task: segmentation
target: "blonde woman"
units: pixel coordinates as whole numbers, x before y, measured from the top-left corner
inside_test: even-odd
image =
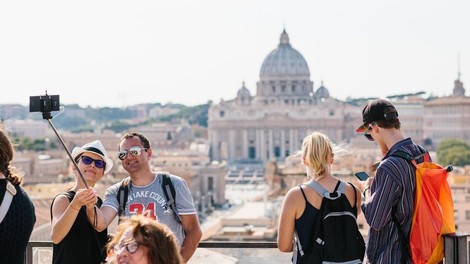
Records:
[[[314,132],[304,138],[300,153],[303,165],[306,167],[307,181],[300,185],[294,187],[288,191],[283,204],[280,218],[277,241],[279,250],[283,252],[293,252],[293,263],[302,263],[302,259],[299,253],[298,247],[293,242],[295,231],[302,248],[307,249],[311,248],[313,241],[312,235],[315,227],[314,224],[319,212],[320,207],[323,198],[311,186],[318,184],[331,194],[337,187],[342,182],[331,174],[332,165],[334,161],[334,146],[328,137],[318,132]],[[344,193],[352,208],[356,208],[357,215],[360,210],[361,199],[360,192],[349,184],[345,184]]]

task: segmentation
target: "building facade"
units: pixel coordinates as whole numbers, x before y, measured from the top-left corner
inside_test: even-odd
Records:
[[[263,162],[271,160],[281,160],[299,150],[303,138],[310,132],[316,130],[326,134],[336,142],[347,141],[355,135],[355,126],[361,122],[361,108],[336,99],[330,96],[329,90],[322,84],[318,89],[314,89],[314,83],[310,78],[310,72],[307,62],[299,52],[291,46],[288,34],[283,30],[278,47],[268,54],[261,67],[260,74],[260,79],[257,83],[256,95],[252,96],[244,83],[238,91],[235,99],[212,105],[209,110],[209,139],[211,146],[211,160],[244,161],[256,161]]]
[[[429,141],[433,146],[437,147],[441,141],[449,138],[465,140],[470,145],[470,97],[465,96],[465,90],[459,76],[459,78],[454,82],[454,87],[452,95],[444,97],[437,98],[424,104],[423,127],[423,137]]]

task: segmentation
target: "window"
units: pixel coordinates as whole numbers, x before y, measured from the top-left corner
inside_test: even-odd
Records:
[[[225,112],[224,111],[220,111],[219,115],[221,116],[219,117],[224,117],[225,116]]]
[[[208,191],[213,191],[214,189],[214,178],[213,176],[209,176],[208,179],[208,184],[207,188],[208,186]]]
[[[251,159],[256,159],[256,148],[252,146],[250,148],[249,146],[248,153],[249,151],[248,155],[248,158]]]
[[[281,152],[280,147],[278,147],[278,146],[274,148],[274,155],[277,159],[278,158],[281,156]]]

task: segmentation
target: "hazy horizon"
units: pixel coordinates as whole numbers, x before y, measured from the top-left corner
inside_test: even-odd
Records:
[[[28,105],[30,95],[60,94],[62,104],[77,104],[83,107],[121,107],[144,103],[176,103],[190,106],[233,99],[244,81],[253,96],[256,92],[256,85],[263,60],[278,45],[281,32],[285,28],[290,38],[291,45],[303,55],[307,62],[315,90],[323,82],[332,97],[343,100],[349,97],[377,97],[422,91],[438,96],[451,95],[453,83],[459,76],[465,88],[470,79],[470,35],[465,33],[470,21],[470,2],[465,0],[435,1],[408,1],[378,2],[370,0],[352,2],[343,0],[333,2],[300,0],[286,1],[241,1],[231,2],[210,0],[152,1],[129,2],[125,1],[95,1],[67,2],[57,0],[33,1],[19,1],[7,0],[0,3],[0,86],[3,92],[0,103]]]

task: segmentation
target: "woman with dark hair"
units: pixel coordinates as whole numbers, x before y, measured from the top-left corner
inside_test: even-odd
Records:
[[[35,209],[33,203],[26,193],[20,186],[22,178],[15,170],[11,163],[14,152],[12,144],[10,140],[4,131],[0,129],[0,221],[0,247],[1,251],[0,258],[0,263],[19,264],[24,264],[24,259],[25,251],[36,220],[35,215]]]
[[[96,210],[102,205],[102,200],[97,196],[96,192],[93,188],[98,181],[102,178],[105,173],[109,172],[113,165],[112,161],[107,155],[105,148],[98,139],[81,147],[75,147],[71,154],[86,182],[85,184],[74,166],[71,167],[77,178],[73,187],[69,190],[56,196],[53,201],[51,207],[51,237],[53,244],[53,264],[64,263],[81,263],[93,264],[102,263],[105,258],[104,250],[107,240],[107,229],[102,230],[98,230],[97,223]]]
[[[112,255],[109,263],[144,264],[183,264],[184,262],[179,252],[175,236],[166,226],[154,220],[143,215],[134,215],[129,219],[121,223],[118,227],[116,235],[108,245],[108,250]]]

